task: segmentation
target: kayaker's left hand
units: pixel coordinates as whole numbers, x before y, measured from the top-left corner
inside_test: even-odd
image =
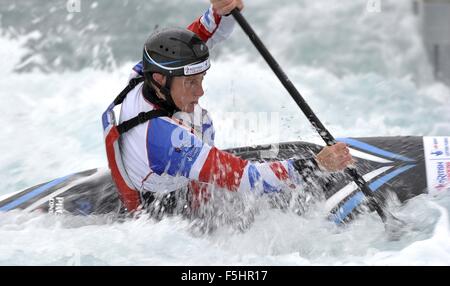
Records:
[[[244,5],[242,0],[210,0],[211,3],[215,12],[222,16],[230,14],[233,9],[237,7],[241,12],[244,7]]]

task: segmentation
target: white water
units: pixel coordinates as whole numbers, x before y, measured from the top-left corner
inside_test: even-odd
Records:
[[[78,218],[16,213],[0,213],[0,264],[5,265],[232,265],[450,265],[450,245],[448,212],[450,208],[450,194],[443,194],[437,197],[419,196],[393,211],[400,217],[410,222],[412,228],[398,241],[389,240],[376,214],[362,217],[346,228],[338,228],[324,221],[320,207],[303,217],[274,210],[262,210],[249,230],[243,233],[224,228],[208,236],[193,235],[188,222],[176,217],[158,222],[143,219],[114,224],[104,217]],[[382,13],[367,13],[365,0],[331,3],[327,1],[282,1],[274,8],[271,1],[257,1],[247,4],[248,18],[317,115],[336,137],[358,136],[435,135],[450,135],[450,91],[448,87],[432,80],[431,72],[420,38],[417,20],[411,13],[409,1],[382,1]],[[32,0],[28,10],[12,1],[0,14],[0,110],[2,121],[0,168],[1,195],[81,170],[106,166],[100,118],[102,112],[124,85],[135,58],[124,53],[98,52],[110,44],[114,52],[114,37],[122,37],[123,33],[103,30],[101,36],[89,34],[89,28],[79,35],[71,23],[106,5],[98,0],[98,7],[85,0],[80,14],[69,14],[61,9],[40,21],[38,6]],[[216,141],[219,148],[293,140],[320,141],[306,120],[238,27],[230,41],[213,52],[213,65],[205,80],[206,93],[201,103],[212,113],[217,128]],[[281,122],[279,131],[268,134],[266,128],[257,128],[248,135],[233,131],[229,116],[231,111],[250,117],[259,112],[277,112]],[[170,17],[159,22],[182,25],[199,14],[206,1],[198,1],[184,13],[182,24],[176,21],[177,10],[184,0],[160,6],[161,13]],[[47,21],[62,25],[64,35],[54,35],[50,27],[37,26],[21,30],[21,23],[11,25],[8,15],[19,10],[39,23]],[[48,50],[68,56],[64,49],[53,43],[69,41],[72,46],[80,45],[70,60],[84,59],[84,65],[64,67],[65,60],[52,60]],[[28,64],[35,67],[20,73],[14,71],[29,53]],[[138,54],[148,29],[144,33],[132,39],[140,47],[130,51]],[[130,2],[126,11],[139,14],[133,7],[138,3]],[[42,44],[33,51],[28,44],[34,40]],[[110,65],[104,68],[101,61],[92,61],[97,55]],[[54,1],[54,7],[65,5],[64,1]],[[54,69],[35,68],[50,65]]]

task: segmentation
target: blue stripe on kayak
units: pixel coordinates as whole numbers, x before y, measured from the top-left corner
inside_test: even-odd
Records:
[[[351,197],[348,201],[344,203],[344,205],[339,208],[337,213],[331,216],[331,219],[337,224],[339,224],[343,222],[343,221],[353,210],[355,208],[363,201],[365,197],[363,193],[359,191]]]
[[[365,197],[362,192],[358,192],[353,195],[350,199],[341,206],[336,214],[331,215],[331,219],[337,224],[342,223],[345,218],[362,202]],[[377,191],[379,187],[380,187],[387,182],[402,173],[417,165],[408,165],[397,169],[381,177],[375,181],[370,184],[369,187],[371,190],[373,192]]]
[[[347,144],[370,152],[376,154],[389,158],[409,162],[413,162],[416,161],[412,159],[404,156],[387,151],[371,145],[360,141],[355,139],[347,138],[338,138],[337,141],[346,143]]]
[[[67,176],[56,179],[32,191],[26,194],[7,204],[0,208],[0,211],[8,211],[20,205],[37,196],[41,194],[47,190],[65,181],[70,177],[72,176],[72,174]]]
[[[397,169],[390,173],[378,179],[370,184],[369,187],[373,192],[375,191],[384,184],[393,178],[402,173],[416,166],[417,165],[407,165]]]

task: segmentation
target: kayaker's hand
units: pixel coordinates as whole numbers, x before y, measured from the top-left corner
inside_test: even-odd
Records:
[[[334,145],[324,147],[319,153],[316,157],[316,161],[318,162],[319,166],[329,172],[340,171],[344,170],[347,167],[355,162],[352,157],[346,144],[341,142]]]
[[[244,7],[244,5],[242,0],[210,0],[210,1],[213,6],[214,11],[220,15],[222,15],[221,16],[230,14],[233,9],[237,7],[241,12]]]

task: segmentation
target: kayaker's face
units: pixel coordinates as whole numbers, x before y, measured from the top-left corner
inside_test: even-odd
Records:
[[[172,97],[177,107],[181,110],[189,113],[194,111],[195,106],[198,102],[201,96],[203,96],[204,92],[202,85],[203,80],[205,73],[201,73],[201,74],[189,76],[174,77],[172,81],[171,92]]]

